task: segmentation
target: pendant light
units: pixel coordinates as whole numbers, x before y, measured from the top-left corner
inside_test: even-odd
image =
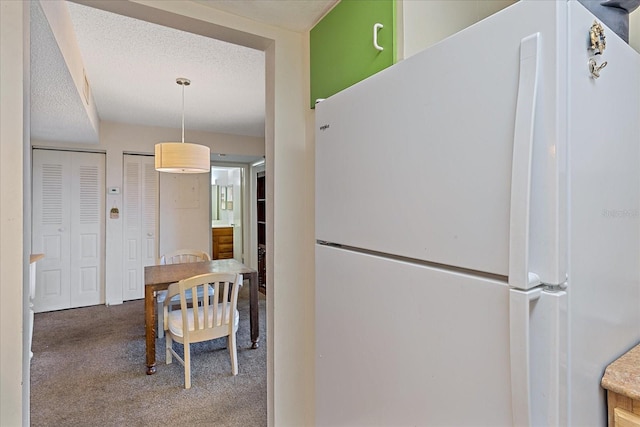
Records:
[[[160,172],[179,173],[205,173],[210,171],[210,149],[206,146],[184,142],[184,87],[190,85],[190,80],[185,78],[177,78],[176,83],[182,87],[182,142],[163,142],[155,145],[155,169]]]

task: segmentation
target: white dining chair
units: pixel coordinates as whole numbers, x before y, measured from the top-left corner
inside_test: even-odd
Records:
[[[220,338],[226,336],[229,350],[232,371],[232,375],[237,375],[238,369],[236,335],[239,323],[239,313],[237,309],[238,290],[242,285],[242,275],[229,273],[208,273],[182,280],[169,286],[163,308],[164,314],[164,327],[166,338],[166,363],[171,365],[174,355],[184,367],[184,387],[188,390],[191,386],[191,375],[190,371],[191,363],[190,344]],[[213,295],[198,301],[197,294],[206,292],[207,287],[213,287]],[[173,341],[183,344],[184,359],[173,349]],[[169,310],[172,298],[179,298],[180,309]]]
[[[164,255],[160,258],[159,263],[160,265],[208,261],[211,259],[207,252],[189,249],[180,249]],[[157,338],[163,338],[164,335],[163,304],[165,300],[167,291],[159,291],[156,296],[157,302]],[[176,298],[173,302],[177,305],[179,300]],[[203,295],[198,295],[201,300]],[[209,293],[214,292],[210,288]]]

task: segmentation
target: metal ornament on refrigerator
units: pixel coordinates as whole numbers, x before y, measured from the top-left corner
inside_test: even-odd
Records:
[[[590,29],[590,41],[591,43],[590,48],[594,53],[594,55],[599,55],[603,53],[606,48],[606,37],[604,33],[604,29],[600,23],[594,20],[594,22]],[[589,61],[589,70],[593,78],[596,79],[600,77],[600,71],[607,66],[607,61],[602,62],[602,64],[598,65],[595,59],[591,58]]]

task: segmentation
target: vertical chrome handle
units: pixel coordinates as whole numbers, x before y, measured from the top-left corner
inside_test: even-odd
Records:
[[[384,49],[383,47],[378,44],[378,40],[377,35],[379,29],[383,28],[383,24],[379,23],[375,23],[373,27],[373,45],[376,50],[383,51]]]
[[[520,51],[520,71],[515,116],[515,125],[513,147],[511,195],[510,217],[509,268],[509,285],[514,288],[527,289],[539,285],[540,281],[535,275],[529,271],[529,247],[532,159],[536,102],[539,76],[539,45],[540,33],[535,33],[521,40]]]

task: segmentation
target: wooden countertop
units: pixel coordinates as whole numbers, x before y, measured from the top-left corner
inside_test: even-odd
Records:
[[[44,258],[46,256],[43,254],[31,254],[30,257],[30,263],[33,263],[39,261],[39,260]]]
[[[602,387],[616,393],[636,400],[640,400],[640,344],[638,344],[607,367],[601,383]]]

